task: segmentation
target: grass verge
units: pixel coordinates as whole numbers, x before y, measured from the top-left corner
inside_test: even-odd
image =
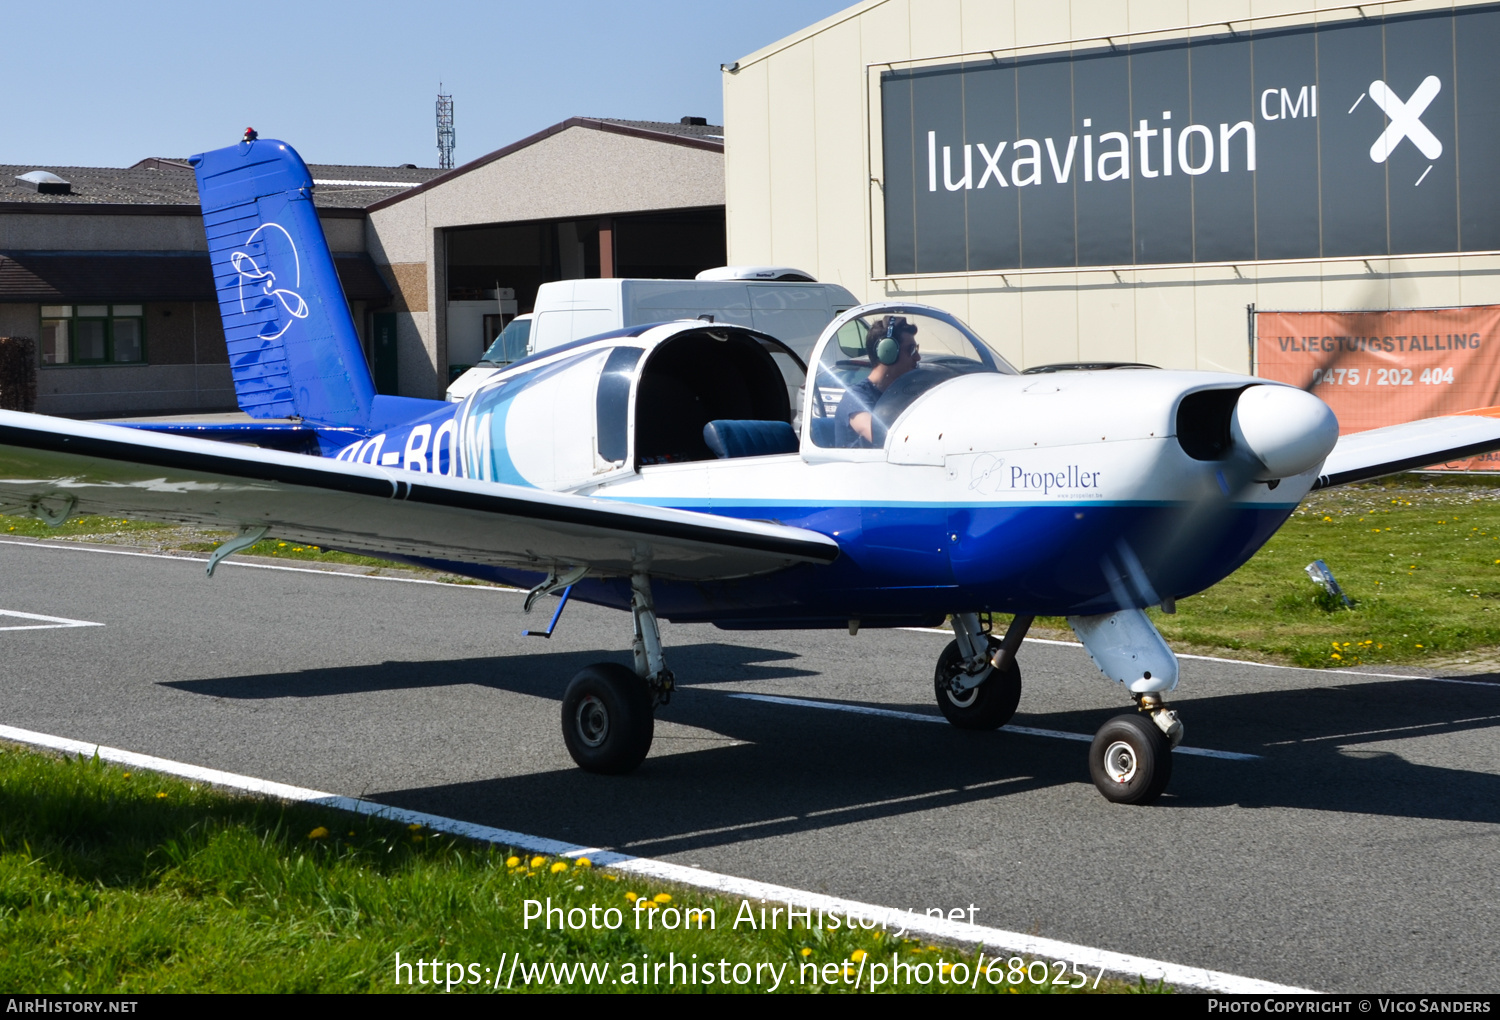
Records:
[[[23,993],[351,992],[504,990],[531,991],[768,991],[779,972],[779,991],[868,991],[877,966],[899,960],[919,980],[885,983],[877,990],[1026,993],[1063,990],[1025,977],[1028,960],[1001,960],[988,978],[976,969],[980,956],[876,931],[820,928],[766,930],[732,926],[741,902],[615,874],[582,863],[520,854],[313,806],[238,797],[168,777],[0,745],[0,987]],[[622,921],[616,930],[523,924],[527,900],[547,903],[556,908]],[[1163,991],[1103,980],[1098,991]]]

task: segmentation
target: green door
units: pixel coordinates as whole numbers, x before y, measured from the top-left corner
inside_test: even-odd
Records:
[[[397,346],[396,313],[391,313],[374,313],[373,380],[377,394],[397,395],[399,390]]]

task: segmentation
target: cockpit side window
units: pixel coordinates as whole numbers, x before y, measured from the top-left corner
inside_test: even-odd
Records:
[[[680,335],[663,343],[650,356],[641,374],[636,401],[636,446],[638,466],[715,459],[702,434],[707,422],[723,419],[792,422],[792,411],[786,378],[761,340],[748,333],[709,329]]]

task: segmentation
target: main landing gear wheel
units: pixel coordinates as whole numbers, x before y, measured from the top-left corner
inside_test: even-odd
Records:
[[[562,701],[561,718],[564,740],[574,761],[586,771],[618,775],[632,772],[647,757],[654,734],[653,699],[648,683],[629,668],[613,663],[597,663],[584,668],[569,683]]]
[[[1108,720],[1098,731],[1092,742],[1089,754],[1090,773],[1096,786],[1105,798],[1118,803],[1147,804],[1157,800],[1170,780],[1172,768],[1171,745],[1167,737],[1148,715],[1136,713],[1116,716]]]
[[[965,689],[955,682],[964,677],[963,655],[956,640],[948,644],[938,661],[935,673],[935,693],[938,706],[947,720],[957,728],[975,730],[993,730],[1005,725],[1016,712],[1021,694],[1021,680],[1019,668],[1013,659],[1005,671],[998,671],[992,666],[986,666],[977,685]],[[988,654],[991,659],[1000,646],[999,640],[991,636],[988,642]]]

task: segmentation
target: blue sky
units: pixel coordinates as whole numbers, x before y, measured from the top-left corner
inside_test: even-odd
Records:
[[[436,165],[434,105],[440,79],[455,100],[456,161],[462,163],[573,115],[673,121],[690,114],[722,124],[721,63],[728,63],[848,6],[853,0],[561,0],[422,3],[261,0],[226,4],[78,0],[62,5],[4,0],[7,98],[0,106],[0,164],[126,166],[146,156],[184,156],[236,141],[246,125],[293,143],[310,163]]]

